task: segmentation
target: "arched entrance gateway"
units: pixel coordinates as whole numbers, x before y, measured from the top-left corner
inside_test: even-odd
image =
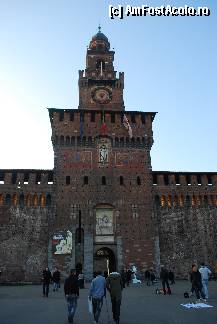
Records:
[[[95,211],[95,235],[94,242],[93,265],[93,270],[96,271],[102,271],[102,272],[106,271],[109,273],[116,270],[117,263],[116,256],[117,251],[116,250],[115,228],[114,223],[115,225],[114,214],[114,206],[107,204],[101,204],[96,206]]]
[[[116,271],[116,261],[114,252],[109,248],[107,247],[102,247],[95,252],[94,257],[94,271],[101,271],[104,273],[105,270],[106,272],[107,270],[108,274],[114,271]]]

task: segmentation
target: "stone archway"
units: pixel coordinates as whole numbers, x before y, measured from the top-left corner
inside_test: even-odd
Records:
[[[116,271],[116,260],[114,252],[109,248],[107,247],[101,247],[95,252],[94,257],[94,271],[102,271],[103,274],[106,270],[109,273]]]

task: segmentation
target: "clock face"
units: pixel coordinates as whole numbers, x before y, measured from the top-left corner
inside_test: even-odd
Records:
[[[98,103],[105,104],[111,101],[111,91],[108,90],[110,89],[102,88],[97,88],[99,89],[94,89],[96,90],[92,93],[92,97],[94,101]]]

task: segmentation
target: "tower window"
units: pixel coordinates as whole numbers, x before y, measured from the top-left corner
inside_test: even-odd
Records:
[[[201,175],[199,174],[197,174],[197,184],[199,185],[203,184],[201,182]]]
[[[74,121],[74,112],[70,111],[70,121]]]
[[[209,174],[208,177],[208,185],[212,185],[213,183],[212,182],[212,178]]]
[[[139,176],[137,178],[137,185],[141,186],[139,185],[141,185],[141,180]]]
[[[12,174],[12,180],[11,178],[12,184],[16,184],[17,178],[17,174],[15,170]]]
[[[95,122],[95,112],[91,112],[91,122]]]
[[[165,185],[169,185],[169,179],[167,174],[164,174],[164,183]]]
[[[187,185],[191,185],[191,175],[186,175],[186,179]]]
[[[8,205],[12,204],[11,203],[11,198],[10,194],[7,194],[5,199],[5,203]]]
[[[153,174],[153,184],[156,185],[158,184],[157,175],[158,174]]]
[[[102,185],[106,185],[106,177],[104,176],[102,176]]]
[[[135,114],[131,114],[131,121],[132,123],[136,123]]]
[[[180,179],[179,174],[175,174],[175,179],[176,185],[180,185]]]
[[[111,123],[115,123],[115,113],[111,113]]]
[[[97,60],[96,65],[96,69],[100,69],[105,70],[105,62],[104,61],[100,59],[101,60]]]
[[[66,185],[70,185],[70,176],[66,176]]]
[[[88,176],[84,176],[84,182],[83,180],[84,185],[88,185]]]
[[[59,112],[59,121],[63,121],[64,119],[64,111],[60,111],[62,112]]]
[[[123,176],[120,176],[120,185],[124,185],[124,180]]]
[[[41,180],[41,173],[37,173],[36,176],[35,180],[35,184],[40,184]]]
[[[145,124],[145,114],[141,114],[141,118],[142,124]]]

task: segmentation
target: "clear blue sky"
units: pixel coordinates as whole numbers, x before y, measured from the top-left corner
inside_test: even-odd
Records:
[[[53,168],[53,152],[50,139],[51,131],[48,113],[46,107],[78,108],[78,70],[85,67],[86,48],[92,36],[96,33],[99,21],[102,27],[102,32],[106,34],[115,50],[115,70],[125,72],[125,89],[124,94],[126,110],[158,111],[154,124],[154,137],[155,141],[152,151],[152,160],[153,170],[201,171],[217,171],[216,129],[217,119],[217,0],[152,0],[142,1],[130,0],[126,1],[88,0],[75,1],[71,0],[0,0],[0,163],[0,168]],[[143,4],[156,5],[166,4],[177,5],[207,5],[213,14],[209,17],[126,17],[122,20],[111,20],[108,16],[108,4],[139,5]]]

